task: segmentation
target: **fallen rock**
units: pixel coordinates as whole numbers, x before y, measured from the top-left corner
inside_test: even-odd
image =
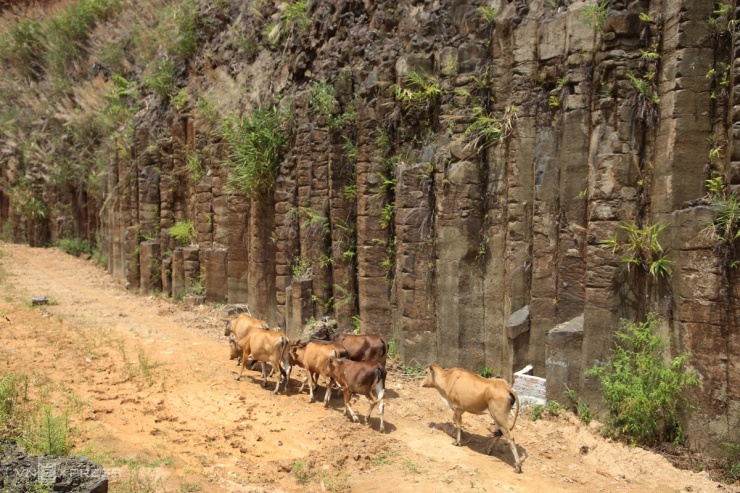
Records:
[[[4,449],[0,458],[0,490],[22,492],[33,491],[37,484],[50,485],[54,492],[71,493],[108,493],[108,478],[103,468],[85,457],[31,456],[25,454],[21,447],[12,442],[0,445],[0,450]]]

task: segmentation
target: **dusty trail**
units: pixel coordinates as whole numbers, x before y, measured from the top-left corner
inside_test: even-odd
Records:
[[[506,443],[498,443],[492,456],[485,456],[488,419],[465,415],[466,446],[452,447],[451,414],[433,389],[421,389],[418,381],[393,373],[389,375],[386,409],[386,434],[377,433],[378,417],[371,418],[371,427],[352,423],[342,413],[341,397],[334,397],[328,410],[320,402],[309,404],[307,392],[296,396],[297,380],[292,379],[291,395],[275,395],[260,386],[256,371],[237,383],[235,365],[228,361],[219,310],[211,306],[188,310],[168,300],[131,294],[93,263],[72,257],[54,249],[39,249],[0,243],[1,289],[0,310],[10,321],[0,318],[0,373],[24,372],[55,383],[60,402],[81,402],[72,420],[75,451],[86,450],[112,473],[114,491],[129,491],[134,481],[148,481],[154,491],[426,491],[601,492],[714,492],[735,490],[711,481],[703,474],[677,470],[659,455],[609,442],[573,420],[531,421],[527,415],[519,419],[513,435],[526,458],[522,474],[514,474],[511,454]],[[44,295],[56,303],[45,307],[28,307],[29,298]],[[363,397],[354,409],[363,415],[368,406]]]

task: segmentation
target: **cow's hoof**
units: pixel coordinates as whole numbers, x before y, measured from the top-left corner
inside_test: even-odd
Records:
[[[522,471],[521,466],[517,465],[516,467],[515,465],[515,472],[518,473],[522,473]]]
[[[357,417],[355,416],[352,417],[353,421],[353,422],[357,422],[359,421]]]
[[[457,441],[453,441],[452,444],[452,445],[460,447],[458,446],[461,446],[461,443]]]
[[[380,434],[381,433],[385,433],[384,427],[382,425],[379,429]]]

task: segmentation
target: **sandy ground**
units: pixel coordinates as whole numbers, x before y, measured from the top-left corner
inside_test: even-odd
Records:
[[[112,491],[267,491],[534,492],[727,492],[739,489],[711,481],[706,474],[676,469],[660,455],[605,440],[571,416],[532,421],[527,414],[520,416],[513,434],[524,457],[523,474],[515,474],[509,445],[500,440],[490,457],[485,454],[491,418],[464,415],[464,446],[452,447],[451,413],[433,389],[420,388],[420,381],[392,371],[387,381],[385,434],[378,433],[377,411],[368,426],[353,423],[342,414],[342,397],[336,396],[327,410],[321,402],[310,403],[306,391],[298,396],[296,372],[289,394],[272,395],[274,376],[265,390],[260,385],[257,372],[247,371],[243,381],[235,381],[236,365],[229,361],[220,308],[209,306],[187,309],[166,299],[135,295],[94,264],[55,250],[0,243],[0,373],[22,372],[52,384],[58,406],[72,409],[71,431],[75,453],[83,452],[104,464],[112,479]],[[51,305],[30,307],[32,296],[47,296]],[[363,396],[353,407],[363,415],[368,405]]]

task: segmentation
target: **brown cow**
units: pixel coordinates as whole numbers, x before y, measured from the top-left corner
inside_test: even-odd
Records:
[[[284,334],[275,331],[257,330],[251,330],[239,341],[230,336],[231,350],[231,359],[236,359],[241,352],[242,358],[241,369],[237,380],[241,379],[247,360],[250,355],[253,359],[262,363],[263,388],[267,383],[267,378],[265,366],[265,362],[269,362],[273,369],[279,369],[276,388],[273,393],[278,393],[281,382],[285,382],[286,393],[291,370],[289,353],[290,341]],[[280,366],[281,361],[284,367]]]
[[[230,342],[233,346],[233,341],[237,341],[245,337],[248,332],[254,329],[262,329],[269,330],[269,326],[265,320],[260,320],[243,313],[232,319],[226,320],[226,325],[224,335],[230,338]],[[237,358],[237,366],[241,365],[241,353]],[[254,365],[254,361],[250,364]],[[251,365],[249,369],[253,369]]]
[[[330,357],[347,357],[347,351],[340,346],[328,343],[309,342],[292,345],[290,349],[291,365],[296,365],[302,367],[306,373],[298,393],[302,392],[306,382],[310,379],[309,389],[310,393],[310,398],[309,402],[314,402],[314,391],[319,375],[325,377],[328,381],[324,399],[324,406],[328,406],[333,386],[333,382],[328,372],[327,361]]]
[[[461,446],[461,438],[462,416],[465,411],[474,414],[483,414],[487,411],[495,422],[496,428],[487,452],[489,456],[495,443],[502,435],[508,441],[515,460],[515,471],[521,473],[521,461],[518,454],[516,445],[510,432],[514,427],[519,411],[519,400],[517,394],[504,379],[487,379],[459,368],[452,368],[446,371],[436,363],[427,368],[423,387],[436,388],[445,402],[453,411],[455,424],[457,428],[457,437],[452,445]],[[516,402],[516,412],[511,427],[508,427],[508,415]]]
[[[364,421],[369,425],[369,418],[374,407],[378,403],[380,418],[380,432],[384,432],[384,405],[383,400],[385,387],[386,371],[380,363],[368,361],[355,361],[344,358],[335,358],[331,357],[326,361],[330,376],[335,379],[343,391],[345,408],[344,415],[349,410],[354,422],[358,422],[357,417],[349,404],[353,394],[363,394],[370,400],[370,407]],[[377,395],[377,400],[372,393],[373,389]]]
[[[385,368],[388,352],[388,345],[384,338],[378,334],[372,334],[358,335],[341,332],[335,332],[326,325],[312,335],[312,339],[328,340],[345,348],[349,354],[349,358],[355,361],[367,361],[378,362]]]

